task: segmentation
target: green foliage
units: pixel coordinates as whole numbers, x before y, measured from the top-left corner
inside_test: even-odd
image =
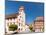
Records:
[[[31,25],[30,24],[29,28],[32,32],[33,30],[33,26]]]
[[[44,33],[44,28],[42,30]]]
[[[11,24],[9,27],[9,31],[13,31],[17,30],[18,26],[14,24]]]

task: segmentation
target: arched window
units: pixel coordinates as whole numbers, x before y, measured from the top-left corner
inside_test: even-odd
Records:
[[[20,27],[20,22],[19,25]]]
[[[17,29],[20,30],[20,29],[21,28]]]

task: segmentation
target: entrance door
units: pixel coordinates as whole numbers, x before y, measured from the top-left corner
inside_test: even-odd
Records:
[[[35,32],[40,32],[40,29],[35,29]]]

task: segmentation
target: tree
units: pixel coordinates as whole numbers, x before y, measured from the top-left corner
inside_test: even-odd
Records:
[[[29,28],[31,31],[32,32],[33,32],[33,28],[32,23],[29,27]]]
[[[9,31],[13,31],[17,30],[18,26],[14,24],[11,24],[9,27]]]

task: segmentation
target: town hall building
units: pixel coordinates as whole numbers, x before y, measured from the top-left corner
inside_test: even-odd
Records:
[[[7,18],[5,18],[6,26],[6,32],[11,32],[8,30],[8,26],[11,24],[16,24],[18,27],[18,32],[24,32],[25,30],[25,17],[24,6],[20,6],[19,11],[18,9],[18,13],[13,14],[4,16]]]

